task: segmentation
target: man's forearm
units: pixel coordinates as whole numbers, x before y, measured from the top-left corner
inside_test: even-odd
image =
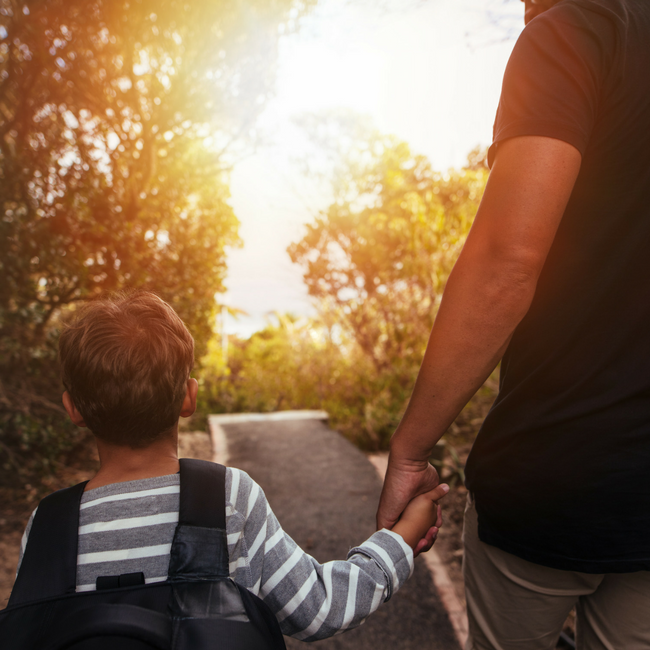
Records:
[[[516,327],[527,311],[534,294],[536,278],[511,263],[493,259],[469,247],[463,253],[449,279],[408,408],[391,442],[392,450],[406,459],[421,461],[428,459],[435,444],[445,432],[468,401],[482,385],[499,362]]]
[[[428,458],[433,447],[468,401],[496,366],[504,352],[515,328],[527,312],[534,294],[537,281],[580,168],[581,158],[578,151],[564,142],[542,137],[521,137],[501,144],[479,211],[462,253],[449,278],[410,403],[391,443],[392,456],[407,465],[411,460],[417,464]]]

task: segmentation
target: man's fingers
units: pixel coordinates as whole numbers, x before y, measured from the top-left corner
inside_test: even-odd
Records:
[[[376,518],[378,531],[384,528],[391,530],[397,522],[403,510],[396,514],[396,516],[390,516],[394,513],[391,513],[388,506],[384,503],[383,494],[380,503]]]
[[[431,547],[437,538],[439,530],[437,526],[432,526],[427,532],[425,536],[425,538],[429,544],[429,548]]]
[[[413,551],[414,557],[416,557],[422,552],[426,552],[427,548],[425,547],[430,547],[428,542],[426,539],[422,539],[417,545]]]
[[[437,538],[438,534],[438,527],[431,527],[427,532],[425,536],[416,546],[414,550],[414,557],[417,557],[420,553],[429,551],[435,542]]]
[[[441,527],[443,522],[442,517],[442,509],[440,505],[438,505],[437,508],[437,514],[436,527],[439,528]]]

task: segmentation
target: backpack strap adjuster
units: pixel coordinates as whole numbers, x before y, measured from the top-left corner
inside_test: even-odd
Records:
[[[101,590],[121,588],[140,586],[145,584],[145,577],[143,572],[135,572],[133,573],[123,574],[116,576],[98,576],[96,580],[96,590]]]

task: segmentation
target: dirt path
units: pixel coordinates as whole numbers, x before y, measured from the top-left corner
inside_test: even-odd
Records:
[[[375,469],[361,452],[323,423],[315,420],[256,422],[224,425],[228,444],[229,463],[246,471],[263,487],[274,511],[285,529],[300,546],[322,562],[334,559],[344,559],[349,548],[367,538],[375,529],[374,515],[381,487],[381,483]],[[458,649],[453,630],[422,559],[417,559],[414,575],[404,587],[360,628],[319,643],[319,648],[336,650],[373,650]],[[289,650],[303,647],[300,642],[288,639],[287,643]]]
[[[350,547],[364,540],[374,531],[374,514],[381,484],[375,469],[363,454],[340,436],[318,421],[300,420],[292,422],[250,423],[226,426],[230,463],[247,471],[261,484],[282,524],[300,545],[322,562],[332,559],[343,559]],[[397,648],[401,650],[458,650],[453,631],[422,559],[416,562],[415,573],[406,586],[360,628],[318,644],[325,649],[385,650]],[[0,514],[0,608],[5,606],[13,584],[22,530],[37,499],[36,491],[30,487],[19,500],[3,494],[5,507]],[[94,472],[96,460],[92,453],[85,453],[75,466],[67,468],[45,487],[53,490],[90,478]],[[202,432],[182,433],[179,439],[179,456],[212,459],[212,450],[209,436]],[[302,643],[287,639],[288,650],[304,647]]]

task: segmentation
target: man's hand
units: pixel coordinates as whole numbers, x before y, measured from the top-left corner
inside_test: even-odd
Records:
[[[402,458],[393,451],[389,457],[388,467],[382,492],[377,517],[377,525],[379,529],[383,528],[392,529],[409,502],[416,496],[432,490],[438,486],[439,478],[436,469],[426,461],[421,462],[411,461]]]
[[[437,519],[434,527],[430,528],[425,535],[425,537],[418,542],[414,549],[414,557],[417,557],[420,553],[429,551],[435,542],[437,538],[439,530],[442,525],[442,511],[440,506],[438,504],[437,511]]]

